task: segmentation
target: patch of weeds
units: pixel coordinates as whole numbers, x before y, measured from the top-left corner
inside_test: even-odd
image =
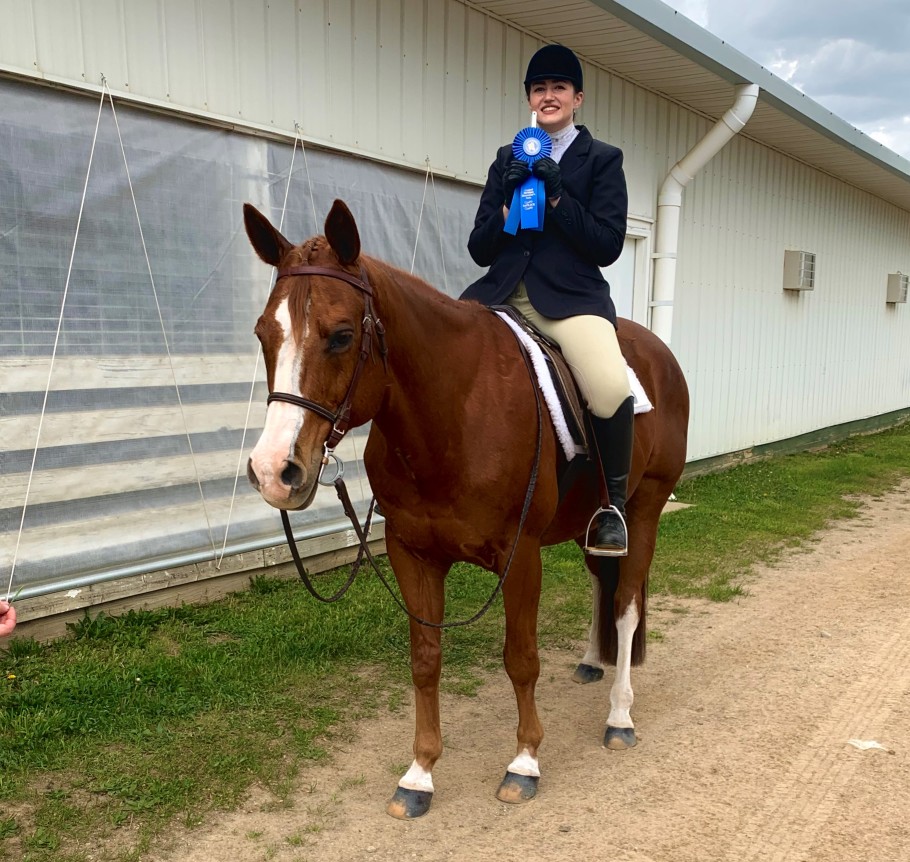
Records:
[[[401,710],[405,702],[404,690],[400,689],[393,689],[388,694],[386,705],[387,710],[392,713],[396,713]]]
[[[37,851],[55,851],[59,849],[60,845],[60,840],[56,832],[39,825],[30,835],[25,836],[23,844],[30,850]]]
[[[365,776],[361,774],[359,777],[347,777],[343,779],[339,786],[339,790],[342,792],[349,789],[365,785],[366,781]]]

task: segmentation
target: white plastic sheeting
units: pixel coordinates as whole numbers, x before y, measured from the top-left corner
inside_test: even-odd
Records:
[[[279,224],[293,146],[117,105],[117,112],[171,357],[167,355],[110,105],[103,108],[25,518],[17,552],[17,539],[99,101],[28,84],[0,80],[0,580],[4,589],[16,554],[12,594],[35,595],[79,583],[165,567],[283,541],[277,515],[248,487],[243,468],[265,415],[265,388],[261,363],[243,455],[241,445],[258,346],[251,331],[270,288],[270,270],[256,259],[242,229],[241,203],[251,201]],[[416,273],[455,296],[478,272],[464,250],[479,191],[447,182],[345,156],[297,148],[283,231],[294,242],[316,233],[336,196],[345,200],[358,220],[364,252]],[[331,489],[321,489],[312,509],[292,515],[296,532],[313,534],[342,528],[346,522]],[[343,443],[349,487],[361,512],[370,494],[359,461],[367,434],[363,428]],[[228,526],[237,463],[243,466]]]

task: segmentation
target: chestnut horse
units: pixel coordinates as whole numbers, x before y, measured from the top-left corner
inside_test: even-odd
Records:
[[[534,701],[539,665],[536,631],[542,572],[540,547],[573,539],[581,543],[600,496],[593,466],[580,455],[567,464],[546,410],[537,435],[539,401],[518,344],[508,327],[485,307],[446,296],[419,279],[362,253],[357,226],[347,206],[336,200],[325,222],[325,233],[295,247],[250,204],[244,206],[245,231],[260,258],[278,269],[278,279],[255,329],[264,353],[270,397],[264,428],[249,460],[248,477],[267,503],[281,509],[304,509],[313,499],[336,412],[347,403],[351,428],[373,420],[364,456],[369,482],[384,515],[387,552],[404,602],[413,616],[436,624],[444,619],[444,582],[452,564],[462,560],[501,575],[511,555],[510,573],[502,584],[505,613],[504,665],[513,685],[518,709],[517,750],[496,795],[505,802],[520,802],[535,796],[539,775],[538,751],[544,734]],[[616,665],[604,742],[611,749],[635,745],[630,667],[644,660],[646,589],[661,511],[684,468],[689,398],[682,372],[668,348],[646,329],[624,319],[619,326],[620,344],[655,408],[636,417],[634,456],[627,507],[629,554],[622,558],[587,558],[595,589],[590,649],[575,674],[581,682],[601,677],[603,664]],[[410,618],[411,668],[416,700],[415,756],[387,808],[401,819],[420,816],[428,811],[433,793],[432,770],[442,751],[438,691],[441,665],[440,630]],[[532,496],[523,502],[539,448],[540,470]],[[384,331],[387,356],[371,349]]]

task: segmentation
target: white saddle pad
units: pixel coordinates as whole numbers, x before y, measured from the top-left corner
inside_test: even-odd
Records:
[[[559,439],[568,461],[581,451],[576,445],[572,437],[548,369],[546,359],[538,344],[519,326],[507,315],[501,312],[496,312],[501,319],[506,322],[527,350],[538,378],[538,384],[548,408]],[[653,406],[633,369],[626,364],[631,391],[634,397],[634,413],[638,414],[651,411]]]

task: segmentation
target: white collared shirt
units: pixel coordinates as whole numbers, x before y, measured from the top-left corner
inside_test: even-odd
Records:
[[[552,149],[551,158],[558,163],[565,152],[578,135],[579,131],[575,124],[571,124],[554,133],[550,133],[550,137],[552,142]]]

